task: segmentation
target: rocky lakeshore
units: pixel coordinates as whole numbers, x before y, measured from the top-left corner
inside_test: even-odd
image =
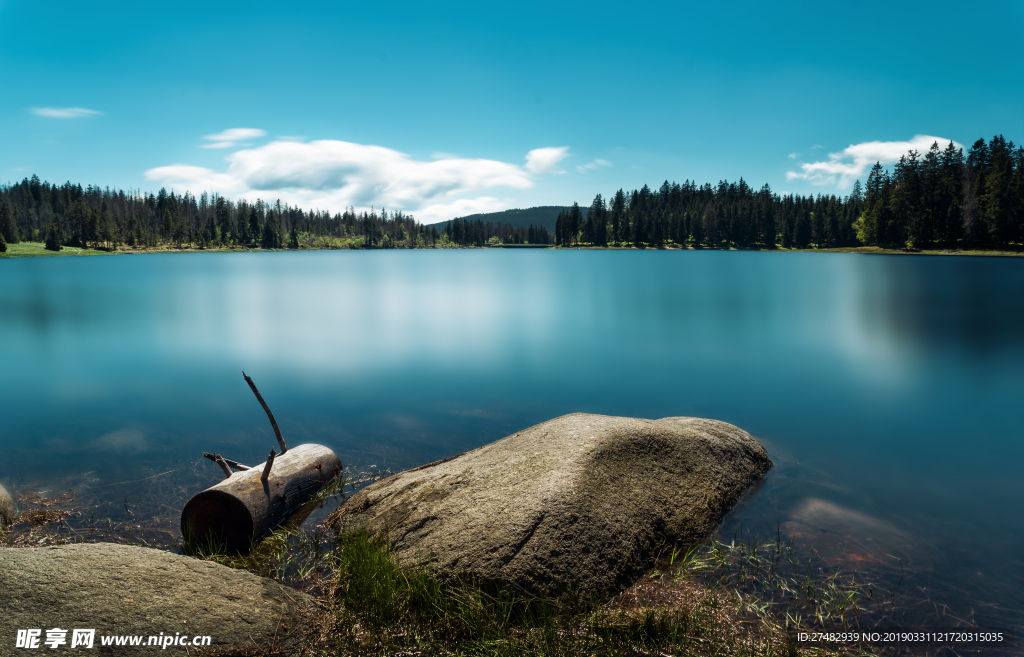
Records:
[[[485,606],[498,604],[482,591],[510,591],[519,599],[606,601],[631,587],[671,550],[699,544],[711,534],[740,496],[772,467],[764,448],[740,428],[713,420],[677,417],[651,420],[574,413],[545,422],[469,452],[400,473],[357,491],[323,523],[335,531],[334,550],[318,563],[328,568],[329,592],[322,601],[273,580],[207,560],[136,546],[95,543],[0,549],[0,613],[5,617],[0,656],[20,654],[20,646],[57,637],[71,647],[75,630],[93,629],[96,654],[143,654],[158,645],[174,654],[299,654],[312,635],[343,637],[347,646],[393,642],[397,628],[412,619],[429,625],[443,596],[477,596]],[[445,645],[457,645],[478,630],[462,628],[460,635],[444,629]],[[407,587],[418,580],[435,592],[425,602]],[[104,637],[141,637],[139,645],[103,643]],[[357,610],[362,604],[377,604],[381,595],[391,601],[370,612]],[[380,591],[379,580],[387,574],[396,591]],[[378,560],[373,566],[357,562],[359,550]],[[375,581],[372,594],[360,589],[359,577]],[[564,622],[565,611],[559,610],[545,622]],[[12,501],[3,510],[16,512]]]

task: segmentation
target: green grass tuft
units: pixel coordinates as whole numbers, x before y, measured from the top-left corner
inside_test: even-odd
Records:
[[[329,556],[330,583],[324,588],[327,603],[322,614],[311,623],[309,651],[313,654],[352,655],[619,655],[770,656],[791,654],[796,649],[784,620],[773,617],[771,607],[729,589],[695,582],[694,571],[705,569],[704,551],[690,551],[681,564],[667,564],[674,569],[672,574],[655,571],[645,581],[613,600],[586,600],[569,595],[554,600],[511,587],[473,581],[445,580],[428,569],[403,566],[384,537],[355,533],[338,537]],[[840,654],[822,647],[813,654]]]

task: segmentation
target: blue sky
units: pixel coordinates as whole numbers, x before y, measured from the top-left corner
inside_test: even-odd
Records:
[[[346,205],[400,208],[427,222],[478,211],[589,201],[595,196],[663,181],[745,179],[755,187],[767,183],[777,192],[844,193],[868,161],[889,158],[932,137],[964,144],[999,133],[1019,144],[1024,140],[1024,2],[743,3],[379,3],[83,2],[0,0],[0,68],[5,74],[0,103],[0,181],[14,181],[36,172],[43,179],[128,188],[210,191],[337,210]]]

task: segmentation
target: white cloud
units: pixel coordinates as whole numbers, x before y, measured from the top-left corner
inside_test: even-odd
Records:
[[[906,141],[892,141],[888,142],[874,141],[851,145],[839,153],[828,153],[829,160],[800,164],[802,172],[788,171],[786,177],[787,181],[798,179],[805,180],[816,185],[825,185],[834,184],[840,189],[849,188],[855,180],[862,178],[870,167],[876,162],[886,165],[895,163],[910,150],[917,150],[923,154],[933,143],[938,142],[941,147],[953,140],[927,135],[916,135],[913,139]],[[961,144],[954,141],[954,148],[964,148]]]
[[[305,208],[319,208],[339,212],[350,205],[359,208],[380,207],[414,213],[423,223],[508,207],[509,199],[475,195],[477,191],[498,187],[525,189],[533,186],[532,176],[520,166],[494,160],[451,157],[433,161],[414,160],[409,155],[385,147],[332,140],[306,142],[275,141],[259,147],[240,150],[229,155],[227,171],[219,172],[203,167],[181,164],[153,168],[145,172],[146,178],[181,191],[214,191],[236,198],[278,200]]]
[[[265,130],[252,128],[231,128],[215,134],[205,136],[204,139],[215,141],[241,141],[247,139],[260,138],[267,134]]]
[[[234,195],[245,193],[247,189],[243,183],[230,175],[225,173],[219,173],[207,168],[183,164],[175,164],[167,166],[153,168],[146,171],[144,175],[148,180],[159,181],[182,191],[189,190],[197,194],[203,191],[215,191],[225,195]]]
[[[810,147],[812,150],[815,149],[823,148],[823,146],[819,144],[815,144]]]
[[[57,118],[66,119],[100,115],[104,112],[85,108],[77,107],[60,108],[54,107],[43,107],[41,108],[30,108],[29,110],[33,115],[49,118]]]
[[[564,170],[554,168],[559,162],[569,156],[569,146],[563,147],[549,147],[534,149],[528,152],[526,156],[526,168],[534,173],[565,173]]]
[[[458,217],[464,217],[474,214],[501,211],[513,206],[515,202],[513,199],[502,199],[490,196],[476,198],[458,199],[449,203],[439,203],[423,207],[415,213],[417,220],[425,224],[435,223]]]
[[[204,139],[214,142],[210,144],[205,144],[200,147],[205,148],[209,148],[213,149],[228,148],[240,145],[250,145],[242,142],[248,139],[253,139],[262,137],[267,134],[265,130],[252,128],[231,128],[218,133],[205,136]]]
[[[796,159],[799,155],[799,153],[795,152],[791,153],[787,156],[790,159]]]
[[[612,166],[612,163],[606,160],[598,158],[586,164],[575,167],[581,173],[586,173],[591,170],[597,169],[599,167],[604,166],[608,167]]]

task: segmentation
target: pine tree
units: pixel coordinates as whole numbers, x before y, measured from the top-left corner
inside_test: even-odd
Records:
[[[774,196],[769,185],[766,183],[759,192],[760,201],[759,206],[760,239],[765,249],[776,249],[777,231],[775,219],[774,200]]]
[[[633,216],[631,223],[633,232],[633,245],[637,248],[643,247],[648,240],[648,233],[649,225],[646,213],[639,211]]]
[[[899,248],[906,248],[908,244],[919,245],[925,237],[923,229],[924,219],[923,215],[924,201],[919,153],[912,149],[895,166],[890,202],[893,213],[889,243]]]
[[[114,230],[108,204],[104,201],[100,210],[94,213],[95,229],[93,237],[96,241],[98,247],[100,241],[104,242],[104,246],[109,249],[113,243],[114,235]]]
[[[237,217],[234,223],[234,229],[232,232],[232,238],[235,243],[243,246],[249,244],[251,237],[249,230],[248,213],[247,205],[240,203],[237,212]]]
[[[110,217],[109,212],[103,212],[101,216],[98,227],[97,240],[102,241],[108,250],[113,250],[114,232]]]
[[[692,236],[694,248],[699,248],[705,245],[706,240],[706,236],[704,228],[705,224],[704,220],[699,216],[695,216],[691,215],[690,220],[690,232]],[[707,208],[711,208],[709,204]]]
[[[977,179],[977,189],[984,189],[984,180],[987,174],[989,166],[989,157],[990,153],[989,148],[983,138],[976,141],[972,146],[967,155],[966,164],[974,168]]]
[[[583,223],[581,242],[592,244],[596,242],[595,233],[595,226],[594,226],[592,213],[588,212],[586,218]]]
[[[216,221],[220,230],[220,240],[223,245],[228,243],[229,235],[232,231],[230,217],[230,213],[224,198],[218,195],[215,205],[215,215]]]
[[[163,212],[160,226],[162,235],[166,238],[170,238],[172,237],[174,222],[171,213],[169,209],[165,209]]]
[[[295,250],[300,248],[296,226],[293,223],[289,236],[289,243],[288,248]]]
[[[62,248],[60,237],[58,231],[57,222],[52,222],[46,237],[45,248],[46,250],[55,251],[60,251]]]
[[[39,229],[40,225],[37,213],[34,209],[30,208],[28,212],[28,215],[26,227],[27,230],[26,241],[38,241],[41,236]]]
[[[976,167],[969,163],[963,170],[961,213],[963,240],[966,245],[973,246],[979,241],[981,229],[981,221],[977,190],[979,177]]]
[[[2,235],[6,243],[14,244],[20,241],[17,228],[15,223],[12,209],[5,199],[0,204],[0,235]]]
[[[617,243],[622,241],[622,227],[621,223],[624,215],[625,207],[625,195],[621,188],[614,194],[612,205],[612,217],[613,241]]]
[[[725,243],[735,242],[736,246],[744,249],[748,244],[747,239],[745,207],[738,205],[735,197],[728,201],[721,211],[719,220],[720,240]]]
[[[37,205],[41,205],[43,198],[43,192],[39,177],[34,173],[29,180],[29,189],[32,200]]]
[[[85,213],[84,231],[82,237],[82,247],[87,248],[90,241],[94,242],[94,246],[98,246],[98,241],[99,231],[98,226],[99,222],[98,218],[99,212],[86,208]]]
[[[572,207],[569,212],[568,219],[568,240],[571,245],[576,245],[583,222],[582,212],[578,204],[574,202]]]
[[[854,184],[849,197],[849,201],[854,203],[863,201],[863,189],[861,183],[859,179],[857,179]]]
[[[261,244],[262,248],[267,249],[276,249],[281,248],[281,237],[278,225],[271,211],[268,216],[263,226]]]
[[[259,241],[262,233],[256,205],[250,208],[248,220],[249,238],[248,243]]]
[[[597,194],[587,214],[587,223],[591,226],[592,242],[600,246],[607,246],[607,211],[604,200],[600,194]]]
[[[84,231],[84,218],[83,214],[86,209],[83,201],[79,198],[71,203],[66,216],[68,232],[70,233],[70,238],[68,244],[72,246],[81,246],[81,238]]]
[[[1018,147],[1015,154],[1015,161],[1014,174],[1012,184],[1012,196],[1015,201],[1012,210],[1016,218],[1015,235],[1014,241],[1018,242],[1018,244],[1024,244],[1024,147]]]
[[[788,195],[784,199],[782,207],[781,227],[782,229],[782,248],[789,249],[793,247],[794,223],[794,200],[792,195]]]
[[[817,249],[823,247],[825,243],[825,214],[822,196],[821,197],[820,193],[811,211],[811,241]]]
[[[212,243],[216,243],[217,239],[217,232],[215,219],[212,217],[207,217],[204,221],[202,228],[204,247]]]
[[[807,249],[810,245],[812,237],[811,212],[810,207],[811,200],[809,198],[796,208],[796,217],[794,233],[794,247],[800,249]]]
[[[6,241],[2,233],[0,233],[0,253],[4,253],[8,250],[8,246]]]
[[[952,140],[941,154],[941,170],[938,195],[939,199],[938,207],[942,217],[936,219],[941,242],[948,248],[953,248],[958,244],[962,234],[962,220],[961,213],[963,166],[963,155],[962,150],[956,149]]]
[[[835,248],[841,244],[841,234],[840,234],[838,201],[834,195],[829,200],[826,210],[826,237],[825,246],[829,248]]]
[[[703,216],[703,221],[705,240],[708,245],[714,247],[719,245],[719,218],[717,210],[713,207],[711,203],[707,203]]]
[[[863,241],[868,245],[879,245],[884,236],[884,226],[879,225],[882,212],[882,188],[887,176],[882,166],[876,161],[869,174],[865,192],[865,202],[866,208],[863,223]]]
[[[1006,245],[1013,239],[1016,226],[1012,213],[1014,201],[1012,194],[1013,168],[1013,144],[1006,142],[1002,135],[996,135],[989,144],[989,172],[985,179],[982,195],[985,217],[988,233],[993,243],[997,245]]]
[[[664,221],[660,221],[660,213],[652,216],[650,231],[648,237],[648,241],[650,245],[657,248],[662,246],[665,240]]]

